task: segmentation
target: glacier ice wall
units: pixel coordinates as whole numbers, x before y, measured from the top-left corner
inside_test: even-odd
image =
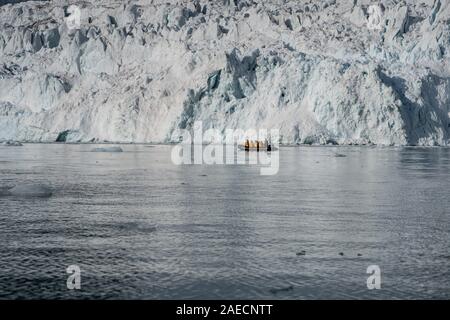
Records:
[[[379,29],[368,28],[371,0],[291,0],[250,0],[186,1],[164,0],[118,1],[114,0],[70,1],[54,0],[8,3],[0,6],[0,140],[47,141],[65,140],[75,142],[169,142],[175,129],[191,127],[195,121],[202,120],[204,128],[212,127],[221,130],[228,128],[280,128],[282,143],[413,145],[450,145],[450,6],[447,0],[384,0],[375,2],[383,13]],[[80,26],[72,29],[66,22],[69,4],[80,8]]]

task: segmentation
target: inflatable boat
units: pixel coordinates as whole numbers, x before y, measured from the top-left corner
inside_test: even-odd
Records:
[[[260,152],[264,151],[268,152],[277,150],[277,148],[276,148],[266,141],[251,141],[247,140],[242,144],[238,145],[238,149],[245,151],[255,151]]]

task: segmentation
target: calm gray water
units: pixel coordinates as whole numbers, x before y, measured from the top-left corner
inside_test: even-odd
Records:
[[[257,167],[247,166],[173,165],[170,160],[170,146],[124,145],[124,153],[91,153],[89,145],[28,144],[22,147],[0,147],[0,188],[39,182],[49,185],[56,190],[51,198],[32,198],[0,196],[0,298],[136,298],[140,299],[243,298],[281,299],[416,298],[450,298],[450,149],[439,148],[308,147],[281,148],[279,175],[261,176]],[[73,264],[81,267],[81,290],[66,289],[66,267]],[[382,286],[380,290],[367,290],[368,265],[380,265]],[[335,157],[336,152],[347,157]],[[296,255],[304,250],[306,255]]]

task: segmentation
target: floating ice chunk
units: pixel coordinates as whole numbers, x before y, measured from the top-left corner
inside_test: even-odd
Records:
[[[17,141],[6,141],[1,144],[4,146],[23,146],[22,143],[21,143]]]
[[[334,156],[335,157],[339,158],[348,157],[344,154],[336,153]]]
[[[123,150],[122,148],[117,146],[112,146],[114,147],[104,147],[94,148],[90,151],[93,152],[123,152]]]
[[[24,197],[43,197],[43,198],[52,196],[52,190],[49,186],[40,184],[31,184],[27,185],[18,185],[9,190],[9,194],[13,196]]]

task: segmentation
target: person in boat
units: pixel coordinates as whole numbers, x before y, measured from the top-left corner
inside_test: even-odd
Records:
[[[266,149],[267,151],[271,151],[271,149],[272,149],[270,144],[269,143],[267,139],[265,139],[265,143]]]

